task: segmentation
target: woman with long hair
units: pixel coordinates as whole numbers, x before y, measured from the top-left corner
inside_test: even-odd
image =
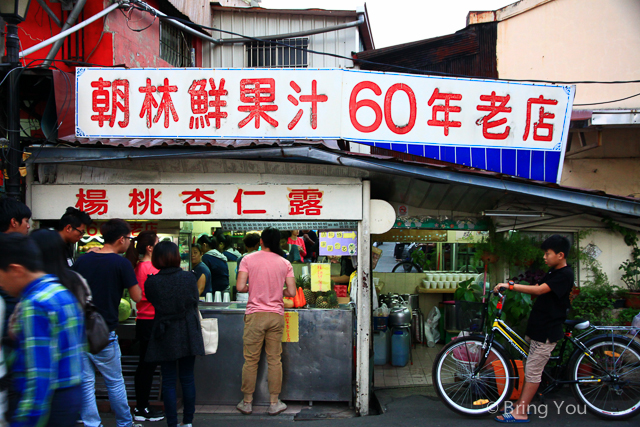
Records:
[[[183,271],[180,267],[180,253],[177,245],[172,242],[160,242],[154,248],[152,255],[152,265],[160,271],[155,275],[149,276],[146,283],[146,296],[155,309],[155,320],[146,356],[146,361],[160,363],[162,372],[162,392],[168,427],[178,426],[176,386],[178,375],[182,388],[183,410],[183,425],[190,425],[194,419],[196,393],[194,375],[195,356],[204,354],[204,346],[198,309],[199,295],[196,278],[192,272]]]
[[[42,253],[45,273],[57,276],[61,284],[69,290],[78,300],[83,312],[90,292],[88,285],[84,278],[79,274],[69,269],[68,263],[66,257],[66,245],[59,233],[53,230],[45,229],[38,229],[31,233],[30,237],[35,241]]]
[[[134,384],[136,396],[136,405],[133,416],[135,421],[159,421],[165,417],[161,412],[150,406],[149,399],[154,373],[157,367],[157,363],[144,362],[154,321],[155,313],[153,305],[146,299],[145,286],[148,276],[157,274],[158,270],[153,266],[151,261],[153,250],[158,242],[158,237],[155,231],[142,231],[133,241],[126,252],[126,256],[132,264],[142,293],[142,298],[136,306],[137,313],[136,322],[136,338],[139,343],[139,360],[134,379]]]

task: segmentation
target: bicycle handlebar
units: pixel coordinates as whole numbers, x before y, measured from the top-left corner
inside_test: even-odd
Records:
[[[508,288],[506,287],[502,287],[497,291],[492,291],[492,294],[496,296],[504,297],[505,295],[506,290],[508,290]]]

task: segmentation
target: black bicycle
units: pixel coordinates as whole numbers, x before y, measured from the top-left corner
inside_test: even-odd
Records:
[[[631,417],[640,412],[640,345],[637,341],[640,331],[631,327],[595,326],[584,320],[566,320],[565,325],[565,336],[559,346],[559,355],[551,358],[543,374],[540,396],[544,396],[564,385],[571,385],[574,396],[593,414],[606,419],[622,419]],[[516,362],[496,339],[498,334],[526,360],[530,345],[501,319],[506,292],[499,295],[497,314],[488,333],[482,333],[488,308],[485,303],[467,303],[467,310],[462,310],[480,333],[455,340],[445,346],[438,355],[432,370],[433,383],[440,399],[453,411],[470,416],[482,416],[497,411],[509,399],[521,380],[516,373]],[[568,358],[563,357],[568,344],[576,348]]]

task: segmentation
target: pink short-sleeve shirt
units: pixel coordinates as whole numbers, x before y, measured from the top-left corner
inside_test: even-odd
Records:
[[[250,314],[258,312],[270,312],[284,315],[283,291],[286,277],[294,277],[293,269],[290,262],[276,253],[264,251],[259,251],[250,254],[244,257],[240,266],[239,271],[248,273],[249,287],[249,297],[245,314]]]

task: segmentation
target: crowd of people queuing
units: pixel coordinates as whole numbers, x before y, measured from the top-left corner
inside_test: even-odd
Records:
[[[95,395],[96,369],[103,378],[118,427],[136,426],[135,421],[158,421],[165,418],[169,427],[178,426],[177,401],[177,378],[182,386],[183,414],[182,426],[191,426],[195,411],[195,388],[194,373],[195,355],[205,355],[197,303],[206,293],[230,290],[228,261],[237,262],[236,291],[249,293],[243,337],[245,363],[242,373],[243,400],[236,406],[240,412],[250,415],[260,353],[264,345],[268,357],[271,404],[268,413],[274,416],[287,408],[278,398],[282,382],[281,344],[284,322],[283,296],[295,296],[295,282],[291,262],[315,260],[318,253],[318,237],[312,230],[290,232],[269,228],[260,233],[249,233],[243,238],[244,254],[240,254],[221,230],[200,237],[191,247],[193,272],[183,271],[180,266],[181,256],[177,245],[169,241],[160,242],[155,231],[144,231],[134,238],[128,223],[120,219],[111,219],[100,226],[103,248],[88,251],[74,261],[74,248],[84,235],[92,220],[86,213],[69,206],[54,230],[40,229],[29,234],[31,211],[25,204],[10,198],[1,198],[0,203],[0,331],[2,338],[0,357],[0,426],[73,426],[80,421],[89,427],[102,426]],[[137,304],[136,333],[140,356],[134,379],[136,404],[131,412],[122,371],[120,348],[117,333],[119,306],[124,289]],[[88,352],[84,310],[90,301],[109,329],[108,345],[96,354]],[[149,405],[154,373],[159,365],[161,369],[164,412]]]

